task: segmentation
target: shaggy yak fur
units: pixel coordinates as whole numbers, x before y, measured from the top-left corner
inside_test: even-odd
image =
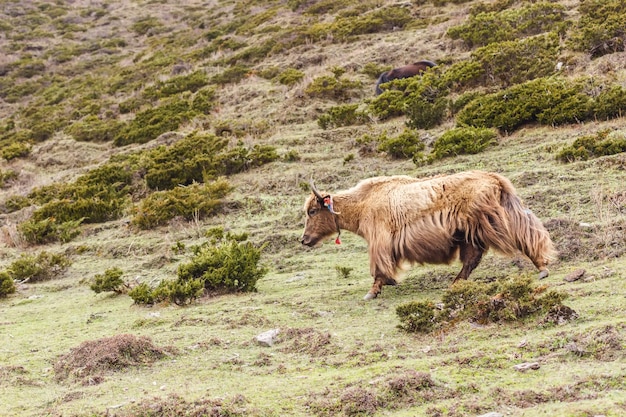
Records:
[[[510,181],[497,173],[471,171],[422,179],[405,176],[376,177],[364,180],[352,188],[332,195],[325,195],[319,192],[311,180],[312,195],[304,203],[306,218],[301,244],[312,247],[343,229],[357,234],[367,240],[370,263],[370,271],[375,283],[364,299],[376,298],[384,285],[395,285],[397,274],[403,263],[415,263],[448,264],[459,257],[463,267],[454,280],[466,279],[479,264],[484,253],[490,248],[507,255],[521,253],[528,257],[540,271],[539,279],[548,276],[547,263],[554,255],[554,248],[548,232],[537,217],[523,205]]]
[[[434,62],[426,60],[422,60],[417,62],[390,70],[382,73],[377,80],[375,88],[376,95],[380,95],[383,91],[380,87],[381,84],[397,79],[409,78],[421,74],[429,68],[436,66]]]

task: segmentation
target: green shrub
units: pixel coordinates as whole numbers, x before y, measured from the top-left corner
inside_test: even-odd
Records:
[[[425,149],[425,145],[421,140],[418,133],[411,130],[405,129],[401,134],[396,137],[379,141],[378,150],[382,152],[385,152],[393,158],[411,158]]]
[[[163,28],[163,24],[158,18],[150,16],[146,16],[148,17],[143,17],[134,22],[131,26],[132,31],[139,35],[152,35],[156,34]]]
[[[215,75],[211,78],[211,82],[216,84],[223,85],[237,83],[246,77],[250,72],[250,68],[240,65],[233,65],[222,72],[222,73]]]
[[[136,304],[154,304],[156,299],[154,291],[147,283],[141,283],[129,290],[128,295],[133,299]]]
[[[201,184],[195,183],[188,186],[181,186],[165,191],[154,192],[139,203],[131,220],[132,224],[142,229],[150,229],[165,224],[175,217],[180,216],[187,220],[215,215],[219,212],[222,204],[221,199],[227,195],[232,189],[226,180],[221,179],[211,183]]]
[[[435,305],[430,301],[413,301],[396,306],[396,313],[401,323],[398,327],[407,332],[414,332],[429,333],[434,328],[435,312]]]
[[[206,87],[197,91],[194,95],[191,101],[191,111],[201,114],[208,114],[214,109],[217,104],[215,89],[212,87]]]
[[[178,279],[182,281],[200,279],[204,282],[204,286],[208,291],[229,292],[249,292],[256,291],[256,282],[267,273],[267,269],[258,265],[261,254],[261,248],[257,248],[249,242],[226,241],[216,246],[204,244],[195,249],[194,255],[189,263],[180,265],[178,272]]]
[[[541,78],[510,87],[502,91],[477,98],[466,105],[457,115],[457,126],[495,127],[503,131],[511,132],[527,122],[538,122],[542,124],[554,125],[584,121],[590,118],[591,98],[583,92],[583,83],[579,81],[572,81],[559,77]]]
[[[10,274],[6,271],[0,271],[0,298],[6,297],[8,295],[16,292],[16,289],[14,281]]]
[[[550,34],[535,36],[523,39],[492,43],[474,51],[471,56],[471,60],[479,63],[483,70],[479,72],[482,80],[481,85],[488,85],[494,82],[506,86],[550,75],[554,72],[559,50],[559,38],[555,32]]]
[[[369,118],[365,112],[358,111],[359,104],[344,104],[346,105],[335,106],[330,108],[323,114],[318,117],[318,125],[323,129],[360,124],[364,124],[369,122]]]
[[[59,222],[54,218],[45,218],[41,220],[37,220],[31,219],[21,223],[18,226],[18,230],[27,242],[33,244],[43,244],[58,241],[65,242],[69,242],[80,234],[79,226],[84,219],[71,220],[64,222]]]
[[[444,293],[442,298],[443,310],[436,309],[434,303],[430,300],[406,303],[397,307],[396,312],[401,321],[400,328],[408,332],[428,332],[441,329],[454,324],[462,320],[469,320],[484,324],[495,322],[510,322],[523,320],[529,317],[548,312],[552,307],[562,305],[562,301],[566,298],[566,294],[551,290],[545,286],[537,286],[533,278],[526,276],[517,276],[488,283],[483,283],[474,281],[462,280],[450,286]]]
[[[357,95],[358,91],[357,90],[361,88],[362,84],[360,81],[353,81],[343,78],[338,78],[334,76],[321,76],[314,79],[305,89],[305,93],[311,97],[338,100],[346,100]]]
[[[147,89],[144,93],[145,96],[153,99],[163,98],[186,92],[190,92],[194,93],[209,83],[209,79],[204,71],[199,70],[187,75],[183,75],[171,78],[165,81],[159,81],[154,86]]]
[[[578,8],[580,16],[571,32],[568,44],[572,49],[589,53],[593,58],[625,50],[626,46],[626,14],[624,11],[624,4],[623,0],[582,0]]]
[[[9,170],[5,171],[0,170],[0,188],[4,188],[6,186],[7,182],[9,182],[17,178],[18,177],[18,173],[17,172],[13,170]]]
[[[299,82],[303,79],[305,74],[297,69],[292,68],[288,68],[282,72],[276,77],[278,82],[282,84],[290,86],[295,84]]]
[[[372,11],[369,13],[358,14],[354,16],[338,17],[331,25],[330,29],[332,34],[339,40],[344,40],[359,35],[396,30],[402,28],[414,19],[408,8],[400,6],[394,6]]]
[[[97,294],[103,292],[114,292],[120,294],[124,293],[128,287],[126,283],[122,279],[123,271],[118,268],[112,268],[105,270],[104,274],[96,274],[90,288]]]
[[[474,154],[479,153],[489,146],[497,143],[497,134],[493,129],[465,127],[467,128],[456,128],[447,131],[438,138],[434,143],[431,151],[427,158],[428,162],[447,157],[465,154]]]
[[[122,146],[134,143],[146,143],[169,131],[174,131],[183,123],[193,118],[194,114],[187,100],[182,99],[172,101],[159,107],[151,108],[138,113],[134,119],[125,125],[115,137],[113,142],[117,146]]]
[[[462,39],[468,47],[482,46],[496,42],[509,41],[553,30],[555,26],[565,21],[565,7],[561,5],[545,2],[537,3],[514,9],[508,9],[497,12],[481,12],[470,16],[467,23],[448,29],[447,35],[453,39]]]
[[[169,280],[163,281],[153,290],[154,298],[153,302],[159,302],[168,301],[180,306],[187,305],[199,297],[204,293],[204,283],[202,279],[178,280]]]
[[[3,144],[1,149],[0,154],[6,161],[27,156],[31,150],[31,145],[28,143],[14,141],[7,144]]]
[[[393,117],[397,117],[404,114],[407,104],[407,99],[403,91],[392,89],[386,89],[383,93],[377,96],[370,101],[368,107],[369,112],[380,120],[385,120]]]
[[[72,136],[76,141],[85,141],[102,142],[111,141],[116,137],[123,124],[115,120],[103,120],[94,115],[88,115],[80,121],[75,122],[66,129],[66,133]]]
[[[149,152],[142,167],[146,170],[145,177],[146,183],[151,189],[158,190],[171,189],[180,185],[188,185],[194,182],[203,182],[208,179],[212,179],[223,173],[216,160],[216,156],[225,150],[228,143],[227,139],[219,138],[213,135],[201,134],[194,132],[170,146],[161,146]]]
[[[609,129],[599,131],[593,135],[586,135],[578,138],[570,145],[565,147],[557,154],[556,159],[562,162],[573,162],[577,160],[586,160],[603,156],[626,152],[626,135]]]
[[[377,79],[382,73],[393,68],[387,65],[380,65],[372,62],[368,62],[361,68],[360,72],[368,76],[373,79]]]
[[[592,105],[592,111],[594,118],[601,120],[608,120],[614,118],[623,117],[626,113],[626,89],[619,85],[614,85],[607,88],[602,88],[601,92],[596,96]]]
[[[67,257],[61,254],[53,254],[43,251],[36,255],[21,254],[18,259],[11,263],[7,271],[10,275],[12,279],[24,282],[37,282],[49,280],[61,274],[71,263]]]
[[[433,101],[427,99],[420,95],[413,95],[407,99],[406,110],[407,119],[406,123],[407,127],[414,129],[429,129],[436,126],[441,123],[446,113],[448,105],[448,100],[443,98],[438,98]]]
[[[336,271],[339,279],[347,279],[351,276],[350,275],[354,268],[348,267],[344,267],[336,264],[335,269]]]

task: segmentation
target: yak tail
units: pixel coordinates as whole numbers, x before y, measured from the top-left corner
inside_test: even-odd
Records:
[[[381,84],[390,81],[388,78],[388,71],[386,71],[382,73],[381,74],[377,80],[375,87],[375,91],[376,95],[379,95],[383,93],[383,91],[380,87]]]
[[[519,251],[529,258],[539,270],[544,270],[549,261],[555,258],[556,252],[548,232],[543,225],[539,218],[527,208],[523,204],[517,195],[511,183],[506,178],[501,178],[501,191],[500,206],[504,211],[506,218],[505,222],[507,226],[503,232],[508,235],[507,244],[500,248],[494,245],[496,249],[500,249],[503,253],[513,254],[513,252]]]

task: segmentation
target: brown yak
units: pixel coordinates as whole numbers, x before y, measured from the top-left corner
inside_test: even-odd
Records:
[[[422,60],[411,64],[400,67],[381,73],[376,83],[375,88],[376,95],[380,95],[384,92],[380,87],[381,84],[389,82],[396,79],[400,79],[409,78],[424,73],[427,69],[437,66],[434,62],[427,60]]]
[[[539,278],[548,277],[547,263],[554,255],[553,244],[547,231],[537,217],[523,205],[510,181],[499,174],[479,171],[469,171],[450,175],[444,175],[421,179],[405,176],[374,177],[362,181],[352,188],[329,195],[319,193],[311,179],[312,195],[305,201],[304,208],[306,214],[305,229],[301,239],[302,244],[312,247],[343,229],[357,234],[367,240],[370,263],[370,270],[375,282],[364,299],[373,299],[379,295],[383,285],[396,285],[396,275],[404,263],[448,264],[458,257],[462,263],[462,269],[454,280],[466,279],[479,264],[484,253],[490,248],[507,255],[513,255],[520,252],[530,259],[540,271]]]

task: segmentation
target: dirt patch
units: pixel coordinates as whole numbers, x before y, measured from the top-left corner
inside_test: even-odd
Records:
[[[281,330],[279,343],[286,345],[279,350],[285,353],[302,353],[317,357],[325,356],[333,353],[338,349],[332,344],[330,332],[321,332],[312,328],[290,328]]]
[[[188,401],[176,394],[173,394],[166,398],[155,397],[147,399],[120,410],[108,410],[105,412],[87,415],[95,417],[129,417],[144,416],[177,417],[181,416],[190,417],[217,417],[228,416],[232,417],[245,416],[254,417],[266,414],[248,406],[248,401],[243,395],[237,395],[228,399],[200,399],[193,401]]]
[[[155,346],[149,338],[144,336],[139,337],[129,334],[123,334],[107,338],[84,342],[76,348],[71,349],[69,353],[59,357],[54,365],[54,371],[57,380],[75,379],[80,381],[83,385],[96,385],[103,381],[103,373],[150,364],[175,352],[175,348],[162,348]]]
[[[28,377],[29,372],[22,366],[0,366],[0,386],[38,386],[43,384],[32,379]]]
[[[590,261],[605,258],[613,258],[618,257],[626,253],[626,223],[622,218],[603,225],[588,225],[565,219],[552,219],[545,223],[557,250],[559,260],[566,261]]]
[[[440,400],[453,397],[455,393],[435,382],[430,374],[413,370],[394,369],[388,375],[368,381],[360,381],[334,390],[327,388],[322,393],[312,393],[307,401],[307,405],[314,414],[320,416],[353,416],[372,415],[384,409],[391,410],[409,407],[416,404]]]

